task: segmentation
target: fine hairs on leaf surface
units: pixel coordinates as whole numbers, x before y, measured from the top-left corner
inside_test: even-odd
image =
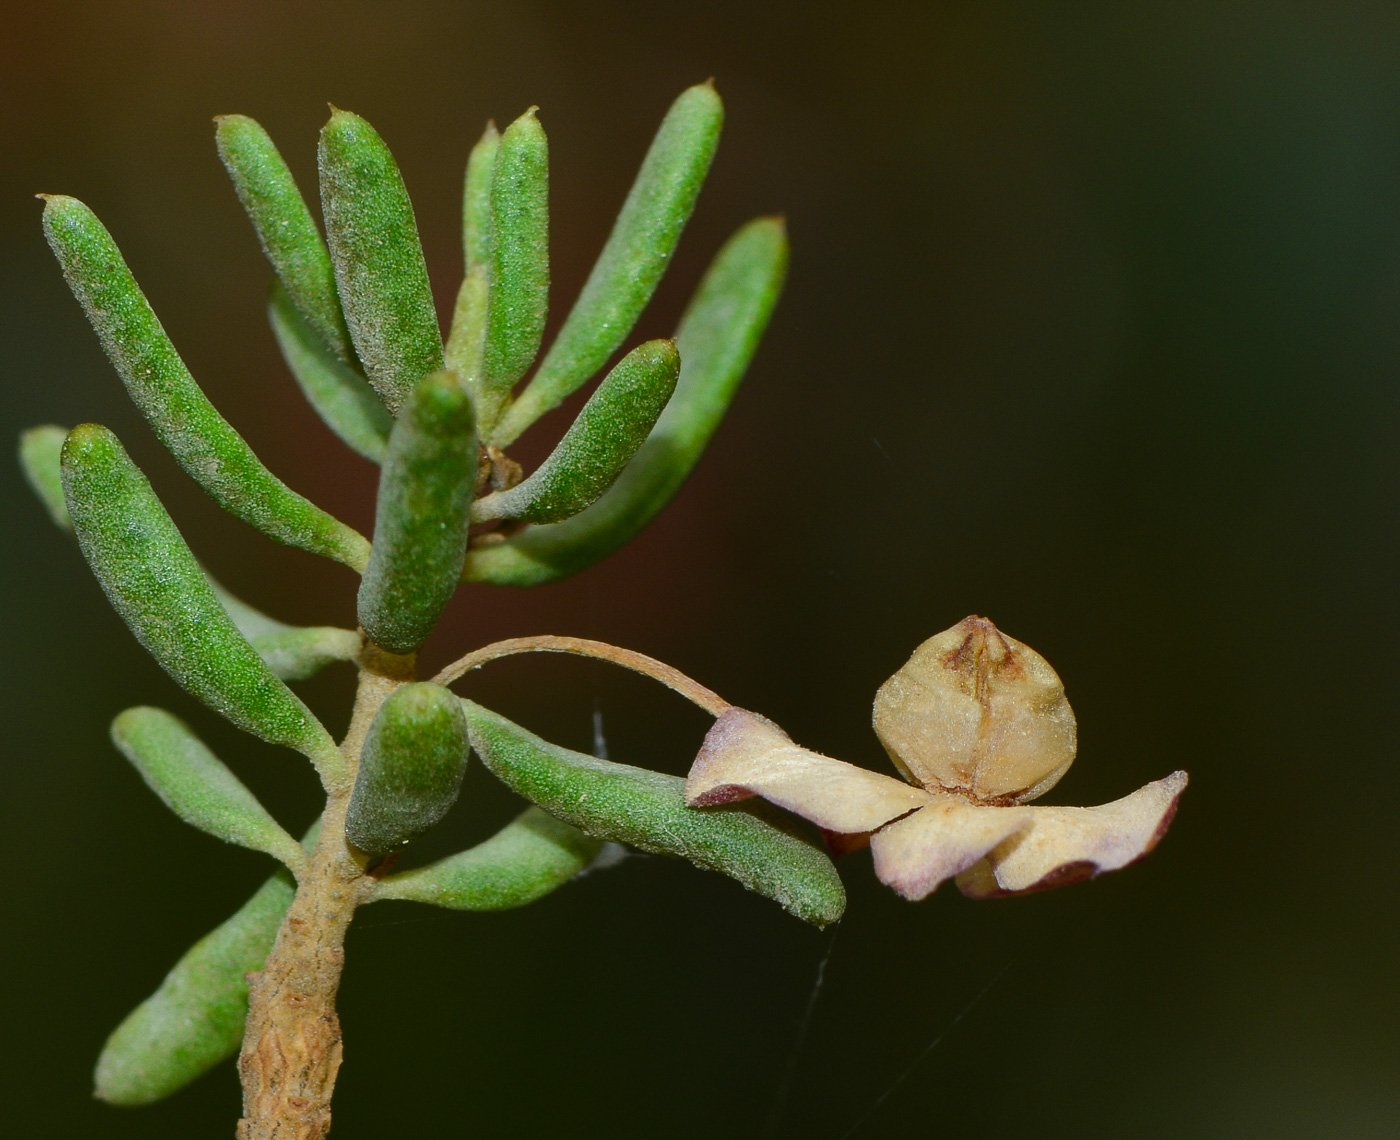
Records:
[[[978,617],[928,641],[877,696],[876,729],[914,786],[802,749],[774,724],[643,653],[564,635],[516,637],[475,648],[425,682],[416,659],[459,587],[473,587],[462,611],[473,618],[488,601],[475,584],[537,586],[589,568],[637,535],[679,490],[719,425],[755,352],[783,286],[789,252],[784,221],[764,216],[743,224],[713,257],[672,338],[626,344],[678,244],[716,151],[724,109],[712,83],[689,87],[671,105],[582,291],[538,365],[550,302],[548,138],[535,107],[500,132],[490,123],[469,154],[462,196],[463,273],[445,346],[412,203],[388,144],[364,117],[333,107],[316,149],[325,237],[268,132],[242,114],[217,118],[217,149],[273,271],[268,320],[293,379],[319,416],[353,453],[380,465],[372,543],[276,479],[195,384],[105,228],[77,198],[47,196],[43,225],[66,278],[138,408],[183,469],[224,509],[277,541],[333,559],[362,575],[354,599],[358,629],[288,624],[235,597],[206,572],[113,432],[97,424],[34,427],[19,440],[23,472],[56,525],[72,533],[111,604],[150,655],[191,695],[261,741],[302,752],[327,793],[317,823],[299,844],[176,714],[143,705],[118,715],[111,740],[176,816],[215,837],[267,853],[285,864],[234,915],[193,946],[107,1040],[95,1072],[97,1096],[113,1104],[142,1105],[170,1094],[237,1050],[243,1094],[242,1140],[318,1140],[330,1130],[331,1099],[344,1048],[335,1003],[356,908],[375,901],[417,902],[456,912],[493,912],[534,904],[625,845],[716,871],[819,928],[842,918],[846,892],[813,821],[843,850],[869,837],[880,877],[911,899],[953,876],[971,898],[1025,892],[1127,865],[1160,840],[1186,779],[1182,772],[1101,808],[1053,809],[954,800],[986,789],[941,784],[966,756],[928,744],[919,720],[968,726],[1040,725],[1011,767],[1040,781],[1011,789],[1028,799],[1073,759],[1072,717],[1049,664]],[[717,718],[686,779],[565,749],[446,687],[501,657],[534,652],[573,653],[643,673]],[[526,803],[514,819],[474,847],[417,867],[414,844],[454,808],[471,755]],[[348,728],[338,743],[289,686],[334,663],[355,663],[359,674]],[[616,359],[544,461],[529,473],[503,449]],[[1023,665],[1060,704],[1058,733],[1029,711]],[[976,756],[977,772],[1015,782],[1002,756]],[[1002,698],[997,708],[944,698],[958,687]],[[937,690],[931,712],[908,694]]]

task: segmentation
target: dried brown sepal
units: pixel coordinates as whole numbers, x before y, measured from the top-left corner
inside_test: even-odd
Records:
[[[1029,809],[1032,824],[1025,830],[1010,837],[957,877],[958,888],[969,897],[979,899],[1034,892],[1078,882],[1133,864],[1152,850],[1166,833],[1188,781],[1187,772],[1178,771],[1114,802],[1092,808],[1039,806]]]
[[[805,818],[828,832],[851,833],[869,832],[930,802],[929,794],[895,779],[801,748],[777,725],[758,714],[732,707],[716,719],[691,769],[686,784],[686,805],[693,807],[712,806],[758,796]]]
[[[906,664],[878,690],[874,707],[874,729],[893,760],[908,779],[927,788],[962,792],[982,802],[1021,803],[1036,798],[1055,784],[1073,762],[1076,749],[1075,719],[1058,676],[1041,655],[1002,633],[987,619],[971,616],[920,645]]]

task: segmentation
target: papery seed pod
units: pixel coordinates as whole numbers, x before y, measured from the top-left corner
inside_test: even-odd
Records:
[[[633,349],[604,379],[548,458],[526,480],[512,488],[478,500],[473,507],[473,522],[506,517],[533,523],[552,523],[574,516],[598,499],[613,483],[648,436],[674,390],[681,362],[673,340],[654,340]]]
[[[294,748],[310,758],[329,786],[344,778],[343,761],[328,733],[299,699],[268,668],[233,623],[152,488],[109,429],[89,423],[74,428],[64,446],[62,464],[67,503],[80,546],[110,602],[149,653],[185,689],[238,726],[270,742]]]
[[[771,316],[785,277],[788,249],[782,219],[759,218],[738,230],[713,259],[682,320],[675,339],[682,362],[676,389],[653,431],[612,487],[591,507],[565,522],[529,528],[505,542],[470,551],[464,569],[465,581],[519,586],[538,585],[568,577],[602,559],[632,539],[670,501],[688,477],[725,414]]]
[[[492,911],[526,906],[568,882],[589,866],[603,846],[603,842],[533,806],[487,840],[457,854],[428,865],[385,877],[376,887],[371,901],[395,899],[421,902],[453,910]]]
[[[420,682],[403,685],[386,699],[370,725],[345,822],[346,837],[359,849],[373,856],[393,852],[426,832],[444,816],[458,797],[470,750],[466,722],[455,695],[438,684]]]
[[[548,229],[548,143],[533,107],[512,123],[502,134],[492,165],[490,250],[488,276],[490,293],[478,408],[485,436],[511,389],[529,367],[538,352],[548,310],[549,270]]]
[[[661,773],[607,761],[552,745],[496,713],[463,700],[473,748],[491,772],[518,793],[594,837],[630,845],[652,853],[682,857],[703,868],[719,871],[778,903],[796,917],[822,927],[839,919],[844,911],[845,893],[839,875],[814,838],[805,837],[774,809],[746,804],[714,809],[692,809],[684,804],[684,780]]]
[[[44,230],[66,278],[132,398],[161,441],[188,474],[225,510],[279,541],[341,562],[361,571],[368,556],[368,542],[355,531],[294,492],[268,471],[245,441],[211,404],[186,368],[107,231],[83,202],[65,196],[48,196],[44,210]]]
[[[303,394],[327,426],[356,453],[376,463],[382,461],[393,419],[377,394],[360,373],[333,354],[293,304],[284,289],[279,284],[274,286],[269,303],[269,320],[283,357]]]
[[[424,380],[412,394],[391,433],[379,484],[373,550],[358,592],[358,617],[371,642],[398,655],[415,651],[427,637],[456,588],[466,550],[468,521],[478,457],[471,401],[453,372],[438,372]]]
[[[348,112],[335,110],[321,133],[318,153],[323,211],[341,304],[365,376],[394,414],[420,380],[443,366],[442,341],[413,209],[398,166],[383,139],[366,120]]]
[[[249,790],[180,719],[162,709],[144,706],[127,709],[116,717],[110,729],[113,742],[138,771],[148,786],[182,820],[218,839],[268,853],[294,869],[303,860],[300,845],[277,822]]]
[[[626,339],[656,289],[691,214],[717,148],[724,113],[721,100],[710,82],[690,87],[675,100],[657,132],[609,236],[572,310],[529,385],[506,413],[491,441],[505,447],[532,423],[594,375]]]
[[[216,116],[216,142],[221,157],[267,257],[275,271],[289,302],[298,312],[323,348],[345,365],[359,367],[340,305],[330,253],[288,167],[266,131],[256,121],[245,115]]]
[[[1076,725],[1059,677],[1044,658],[1020,642],[1001,633],[989,620],[972,616],[920,645],[906,664],[879,689],[874,704],[874,727],[891,758],[908,779],[926,787],[965,792],[979,800],[1026,802],[1039,796],[1055,784],[1073,762],[1076,750]]]

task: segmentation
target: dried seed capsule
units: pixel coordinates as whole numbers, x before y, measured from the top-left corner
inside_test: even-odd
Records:
[[[269,320],[283,357],[303,394],[327,426],[356,453],[376,463],[381,463],[393,420],[377,394],[359,372],[339,359],[328,349],[279,284],[275,285],[269,303]]]
[[[339,561],[359,571],[368,557],[368,545],[362,536],[290,489],[269,472],[234,428],[218,413],[191,376],[126,265],[111,236],[85,204],[66,196],[49,196],[44,209],[45,232],[69,283],[131,396],[160,439],[184,469],[225,510],[281,542]]]
[[[344,778],[343,760],[327,732],[298,698],[270,670],[233,623],[183,539],[146,480],[109,429],[91,423],[74,428],[64,446],[62,464],[67,503],[80,546],[109,600],[148,652],[183,687],[234,724],[270,742],[292,747],[311,758],[328,785]]]
[[[908,779],[927,787],[964,792],[979,800],[1031,801],[1054,785],[1074,760],[1076,748],[1076,723],[1059,678],[1046,660],[1027,646],[1001,633],[989,620],[973,616],[919,646],[907,663],[878,690],[874,707],[874,728],[892,759]]]
[[[185,822],[223,841],[266,852],[295,869],[303,857],[299,844],[276,821],[249,790],[180,719],[160,708],[134,707],[118,715],[110,728],[113,742],[162,801]]]
[[[469,754],[467,725],[457,699],[447,688],[428,682],[404,684],[387,699],[374,718],[366,738],[345,823],[346,835],[352,844],[371,855],[386,855],[425,833],[443,817],[457,799]]]
[[[801,835],[773,809],[745,804],[721,809],[692,809],[684,803],[684,780],[665,774],[602,760],[548,743],[493,712],[463,700],[473,748],[493,774],[518,793],[594,837],[624,843],[652,853],[682,857],[703,868],[719,871],[778,903],[795,916],[821,927],[840,919],[846,896],[838,874],[818,843]]]
[[[272,265],[288,298],[322,347],[346,365],[358,366],[338,297],[333,265],[327,248],[290,171],[267,132],[256,121],[245,115],[216,116],[216,142],[222,159],[267,258]]]
[[[398,167],[386,144],[370,124],[356,115],[336,109],[322,131],[318,150],[323,211],[341,304],[358,355],[368,379],[391,411],[395,413],[424,376],[443,367],[442,342],[413,209]]]
[[[593,503],[611,486],[650,433],[675,388],[681,361],[672,340],[655,340],[635,348],[604,379],[549,457],[521,484],[478,501],[473,508],[473,521],[507,518],[536,523],[552,523],[574,516]]]
[[[358,593],[358,618],[372,642],[394,653],[404,654],[415,651],[426,639],[457,586],[466,549],[468,520],[478,458],[470,398],[453,373],[440,371],[424,380],[413,393],[392,430],[380,480],[373,550]]]
[[[541,584],[565,578],[599,561],[633,538],[675,495],[698,460],[723,417],[763,333],[782,286],[787,264],[787,240],[781,219],[761,218],[744,225],[719,251],[691,301],[675,338],[682,363],[676,389],[653,431],[612,487],[594,505],[565,522],[530,528],[503,543],[470,551],[464,569],[465,581],[520,586]]]
[[[604,844],[533,805],[492,837],[460,853],[419,868],[386,877],[377,885],[372,900],[395,899],[421,902],[454,910],[495,911],[527,905],[562,886],[588,867]]]
[[[717,148],[723,117],[722,102],[710,82],[689,88],[676,99],[659,128],[608,239],[575,304],[535,376],[504,417],[492,441],[504,447],[598,371],[625,340],[656,289],[691,214]]]

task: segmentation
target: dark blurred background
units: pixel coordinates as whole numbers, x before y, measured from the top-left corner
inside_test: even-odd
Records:
[[[795,250],[788,290],[729,419],[676,504],[626,551],[569,582],[535,591],[465,590],[428,649],[429,666],[496,637],[551,632],[607,639],[664,658],[828,754],[887,769],[868,722],[872,693],[921,640],[976,611],[1042,652],[1063,676],[1081,724],[1080,761],[1051,797],[1097,804],[1183,766],[1193,779],[1171,836],[1141,867],[1058,893],[976,904],[947,889],[914,906],[875,883],[865,853],[843,863],[851,904],[834,942],[725,879],[661,859],[635,858],[516,913],[463,916],[392,903],[366,911],[351,932],[341,1006],[347,1045],[335,1136],[858,1136],[1387,1137],[1400,1134],[1397,836],[1400,531],[1400,8],[1363,3],[595,3],[77,3],[7,4],[0,25],[0,405],[5,439],[35,422],[107,422],[148,471],[201,558],[251,602],[293,622],[353,624],[354,581],[345,570],[268,542],[217,511],[161,451],[127,400],[42,242],[35,191],[74,193],[103,217],[205,390],[290,484],[363,529],[372,526],[373,469],[340,447],[295,393],[263,320],[268,271],[214,152],[211,115],[244,111],[268,126],[308,192],[327,99],[370,118],[402,162],[444,311],[460,275],[457,206],[465,154],[484,124],[539,104],[552,147],[554,323],[575,296],[665,106],[686,85],[714,75],[730,116],[711,182],[639,337],[667,334],[711,253],[755,213],[785,212]],[[213,843],[166,812],[106,741],[109,718],[130,703],[163,703],[188,718],[293,829],[317,810],[309,768],[220,724],[146,660],[8,461],[0,470],[5,605],[0,822],[6,841],[5,936],[0,941],[0,1112],[13,1136],[229,1136],[239,1101],[231,1063],[155,1108],[117,1111],[90,1100],[90,1069],[104,1037],[189,944],[230,913],[269,871],[264,857]],[[708,718],[644,681],[582,662],[552,658],[495,664],[466,690],[559,742],[586,749],[598,710],[614,759],[683,774]],[[478,767],[458,810],[422,848],[425,859],[484,837],[517,807]],[[335,731],[344,726],[352,681],[346,670],[302,687]],[[796,1028],[826,951],[825,984],[794,1062]],[[527,438],[521,456],[538,459],[566,421],[556,416]]]

